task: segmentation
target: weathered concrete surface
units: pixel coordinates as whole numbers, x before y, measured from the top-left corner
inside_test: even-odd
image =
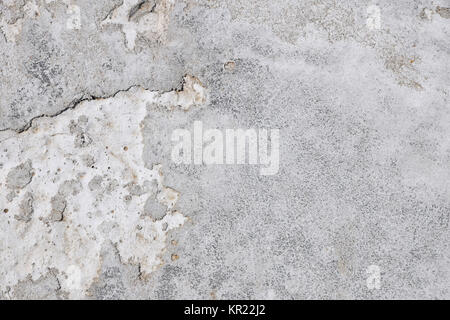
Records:
[[[450,125],[450,1],[429,1],[233,0],[80,1],[70,0],[5,0],[0,3],[0,298],[84,298],[88,299],[261,298],[285,299],[312,298],[450,298]],[[171,133],[178,128],[189,128],[199,119],[207,128],[280,128],[280,171],[274,176],[260,176],[255,165],[177,165],[171,161]]]

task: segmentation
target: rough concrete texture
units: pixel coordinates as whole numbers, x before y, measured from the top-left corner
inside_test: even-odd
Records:
[[[323,299],[450,298],[450,0],[355,1],[311,0],[122,0],[0,0],[0,299]],[[192,129],[194,121],[202,121],[204,128],[280,128],[280,168],[276,175],[261,176],[257,165],[178,165],[171,160],[171,133],[178,128]]]

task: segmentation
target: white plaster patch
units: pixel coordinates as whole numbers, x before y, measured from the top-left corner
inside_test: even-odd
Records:
[[[135,0],[124,0],[123,4],[113,10],[107,18],[103,21],[101,25],[116,24],[122,26],[122,32],[124,33],[126,46],[129,50],[133,50],[135,46],[135,42],[138,35],[141,35],[148,39],[156,41],[164,41],[169,23],[169,17],[174,5],[174,0],[151,0],[147,1]]]
[[[147,107],[154,104],[166,106],[169,110],[178,107],[185,110],[205,102],[205,90],[198,79],[186,75],[183,90],[164,93],[155,92],[136,87],[109,98],[83,102],[55,117],[42,117],[35,120],[29,129],[21,133],[10,131],[0,132],[0,262],[0,290],[5,293],[30,275],[34,281],[54,269],[64,292],[68,292],[70,298],[80,298],[85,295],[101,268],[101,250],[103,243],[111,241],[117,248],[122,262],[140,265],[141,272],[145,275],[150,273],[163,263],[161,257],[166,245],[167,232],[182,225],[187,219],[174,208],[179,196],[178,192],[164,185],[162,167],[156,164],[151,170],[146,167],[142,158],[143,150],[142,123],[147,113]],[[167,212],[162,219],[156,221],[142,213],[149,196],[166,206]]]

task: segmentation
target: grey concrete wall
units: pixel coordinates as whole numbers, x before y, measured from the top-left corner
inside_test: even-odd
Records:
[[[0,299],[15,299],[445,299],[450,298],[450,2],[446,0],[355,1],[307,0],[122,0],[2,0],[0,6]],[[262,130],[279,130],[279,165],[273,174],[260,174],[264,164],[242,164],[180,163],[175,160],[173,134],[178,128],[194,134],[195,123],[226,135],[226,130],[251,129],[261,138]],[[276,150],[277,141],[272,135],[270,151]]]

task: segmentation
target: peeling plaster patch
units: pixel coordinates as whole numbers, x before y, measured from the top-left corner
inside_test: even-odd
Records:
[[[55,275],[54,275],[50,269],[48,274],[35,281],[30,278],[20,282],[14,289],[15,295],[27,300],[46,299],[50,299],[54,300],[60,298],[58,290],[59,288],[59,283]],[[15,298],[8,295],[9,300]]]
[[[8,174],[6,178],[6,186],[11,189],[21,189],[23,188],[31,182],[32,178],[32,165],[30,160],[27,160],[27,161],[19,165],[11,170]]]
[[[31,221],[31,218],[34,211],[33,203],[34,201],[33,195],[29,192],[27,192],[23,198],[19,205],[19,214],[14,216],[15,220],[27,222]]]
[[[174,6],[174,0],[148,0],[144,1],[140,0],[124,0],[122,5],[112,10],[110,14],[104,20],[101,25],[116,24],[122,26],[122,31],[125,36],[126,47],[130,50],[134,49],[137,36],[140,35],[150,40],[164,42],[169,23],[169,16]]]
[[[9,130],[0,132],[0,162],[4,164],[0,172],[0,208],[8,208],[8,212],[0,216],[0,271],[0,292],[8,292],[8,287],[12,287],[27,279],[37,280],[46,275],[49,269],[55,270],[63,292],[67,292],[70,298],[80,298],[85,295],[101,268],[101,249],[105,243],[113,243],[117,249],[122,262],[139,265],[143,276],[148,275],[163,263],[161,256],[166,246],[167,232],[184,224],[186,218],[174,209],[179,196],[178,192],[164,185],[162,165],[155,165],[151,170],[146,168],[142,156],[143,151],[142,122],[147,113],[147,106],[156,104],[172,109],[177,106],[184,110],[203,103],[205,99],[205,90],[196,77],[186,76],[183,90],[163,93],[156,92],[137,87],[121,92],[110,98],[82,102],[54,117],[42,117],[35,119],[28,130],[18,133]],[[164,206],[165,213],[158,221],[144,214],[144,207],[150,198]],[[10,197],[11,188],[16,189],[17,197]],[[89,142],[80,144],[80,139]]]

